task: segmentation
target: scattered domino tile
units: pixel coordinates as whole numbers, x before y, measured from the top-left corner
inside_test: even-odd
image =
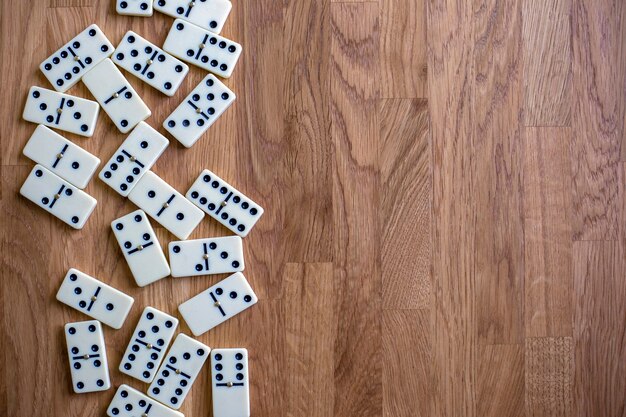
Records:
[[[24,120],[44,125],[62,130],[82,136],[91,137],[94,132],[99,110],[99,104],[93,101],[50,90],[35,86],[30,88],[23,114]]]
[[[169,351],[165,360],[160,367],[156,377],[148,388],[148,395],[166,405],[174,409],[179,409],[191,388],[202,367],[209,356],[210,348],[196,340],[184,334],[180,333],[176,338]]]
[[[72,267],[67,273],[56,295],[57,300],[115,329],[121,328],[134,302],[133,298]]]
[[[148,118],[151,114],[150,110],[113,62],[108,57],[82,77],[82,81],[100,104],[116,126],[122,133],[126,133],[136,126],[140,122]]]
[[[189,71],[189,67],[184,63],[143,38],[132,31],[128,31],[124,36],[113,55],[113,61],[118,65],[146,83],[154,88],[171,97],[178,89]]]
[[[88,184],[100,163],[100,159],[64,138],[60,135],[43,125],[38,125],[23,150],[23,154],[35,162],[43,166],[58,176],[80,189],[84,189]]]
[[[110,383],[106,350],[102,329],[100,322],[95,320],[81,322],[69,323],[65,325],[65,334],[70,367],[73,390],[77,393],[82,393],[108,390],[111,385]]]
[[[162,13],[169,15],[173,17],[182,19],[219,35],[223,27],[232,8],[232,3],[228,0],[154,0],[154,9]]]
[[[96,206],[97,202],[94,198],[77,188],[40,165],[35,165],[20,190],[20,194],[36,204],[70,226],[76,229],[82,229]]]
[[[233,232],[242,237],[248,236],[247,235],[262,215],[264,211],[263,208],[248,198],[235,188],[223,180],[209,170],[204,170],[196,180],[186,194],[187,198],[209,215]]]
[[[83,75],[104,59],[110,56],[114,49],[111,43],[97,25],[92,24],[40,64],[40,69],[57,91],[65,92],[79,81]]]
[[[111,224],[112,229],[137,284],[141,287],[150,284],[168,276],[170,273],[170,269],[160,244],[144,210],[137,210],[129,214],[113,221]]]
[[[186,239],[198,225],[204,216],[204,213],[195,206],[181,194],[159,177],[151,171],[147,171],[132,190],[128,196],[131,201],[146,212],[155,220],[180,239]]]
[[[118,389],[107,410],[108,417],[185,417],[182,413],[171,409],[150,398],[139,391],[123,383]]]
[[[169,242],[169,258],[171,266],[171,273],[173,277],[180,277],[204,275],[236,272],[244,270],[244,264],[242,243],[242,239],[237,236],[227,236],[229,237],[211,238],[182,241]]]
[[[122,372],[149,384],[154,378],[156,371],[160,365],[178,324],[178,319],[156,309],[151,307],[146,307],[141,316],[122,359],[119,369]]]
[[[195,336],[199,336],[257,303],[258,299],[242,273],[237,272],[185,302],[180,305],[178,309],[191,331]]]
[[[197,86],[169,116],[163,123],[163,127],[182,144],[188,148],[194,145],[196,142],[206,131],[225,111],[236,99],[236,95],[214,76],[214,75],[208,74]]]
[[[243,48],[237,43],[221,36],[203,29],[195,25],[180,19],[176,19],[167,37],[163,46],[164,50],[181,59],[224,78],[228,78],[231,76]]]
[[[116,0],[116,12],[121,15],[125,15],[143,17],[147,17],[152,16],[153,12],[153,4],[152,0]]]
[[[121,195],[126,197],[144,174],[150,169],[165,150],[169,144],[168,140],[145,122],[140,122],[116,151],[111,158],[103,168],[99,174],[99,178]]]
[[[246,349],[240,348],[232,349],[213,349],[211,353],[211,369],[212,375],[211,379],[213,406],[213,417],[250,417],[249,380],[248,353]]]

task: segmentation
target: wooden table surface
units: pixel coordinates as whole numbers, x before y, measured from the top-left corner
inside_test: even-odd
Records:
[[[239,99],[190,151],[173,141],[152,170],[184,193],[204,167],[213,170],[266,208],[264,216],[244,242],[247,276],[260,299],[258,305],[198,338],[212,347],[247,347],[250,353],[252,416],[462,416],[626,416],[626,137],[624,132],[626,81],[626,3],[619,0],[393,0],[334,2],[327,0],[236,0],[223,34],[241,43],[245,50],[229,84]],[[134,296],[136,302],[122,330],[105,329],[112,383],[147,388],[116,370],[141,311],[147,304],[177,315],[177,305],[224,277],[169,278],[144,288],[136,287],[108,224],[135,207],[95,178],[86,189],[99,203],[84,229],[76,232],[17,194],[33,164],[20,152],[36,126],[20,119],[29,86],[50,86],[38,69],[40,62],[90,23],[97,23],[115,45],[129,28],[161,45],[174,19],[157,13],[151,19],[117,16],[113,0],[4,0],[1,5],[2,100],[0,105],[2,240],[1,415],[13,416],[103,416],[114,391],[73,395],[62,329],[64,323],[88,318],[54,299],[67,268],[76,267]],[[153,111],[148,123],[157,128],[205,74],[194,67],[175,97],[167,98],[129,74],[128,79]],[[124,139],[103,112],[93,138],[67,137],[106,161]],[[211,416],[209,369],[205,366],[181,410],[188,416]],[[207,217],[191,238],[226,235],[228,231]],[[160,227],[156,232],[163,246],[176,238]],[[91,98],[82,83],[68,92]]]

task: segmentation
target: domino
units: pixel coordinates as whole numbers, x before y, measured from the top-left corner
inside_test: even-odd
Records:
[[[157,374],[157,378],[153,380],[148,390],[148,395],[166,405],[174,409],[179,409],[191,388],[202,367],[209,356],[210,348],[186,335],[181,333],[176,338]]]
[[[226,110],[236,99],[235,94],[222,83],[213,75],[209,73],[198,85],[168,117],[163,123],[163,127],[183,145],[188,148],[194,145],[197,141],[208,129]]]
[[[153,7],[152,0],[116,0],[116,12],[121,15],[125,15],[143,17],[147,17],[152,16],[153,12]]]
[[[177,241],[169,242],[169,256],[173,277],[197,276],[203,275],[238,272],[244,270],[244,264],[242,244],[242,239],[237,236],[230,236],[229,237],[198,239],[199,240]]]
[[[209,170],[204,170],[192,185],[186,195],[189,200],[223,225],[241,237],[245,237],[250,231],[262,215],[264,211],[263,208],[248,198],[235,188],[223,180]]]
[[[147,171],[143,176],[129,194],[128,198],[135,204],[173,234],[180,239],[186,239],[198,225],[204,216],[204,213],[196,207],[180,193],[151,171]]]
[[[185,302],[180,305],[178,309],[187,324],[195,336],[199,336],[257,303],[258,299],[242,273],[237,272]]]
[[[178,324],[178,319],[151,307],[146,307],[143,312],[133,334],[120,364],[119,369],[121,372],[138,379],[144,382],[149,383],[154,379],[155,373],[161,363],[166,349],[171,341]]]
[[[151,111],[117,68],[110,59],[107,58],[82,77],[82,81],[107,113],[120,132],[127,133],[140,122],[146,119],[151,115]]]
[[[127,385],[122,384],[118,389],[107,410],[108,417],[185,417],[182,413],[171,409],[155,401],[144,394]]]
[[[97,201],[83,191],[73,186],[61,178],[49,171],[41,165],[35,165],[35,166],[20,189],[20,194],[54,216],[75,229],[82,229],[95,208]]]
[[[149,222],[146,214],[141,210],[137,210],[129,214],[113,221],[111,225],[115,236],[138,286],[142,287],[166,277],[170,274],[170,269],[160,244]]]
[[[157,90],[168,96],[172,96],[178,89],[189,71],[189,67],[184,63],[143,38],[132,31],[128,31],[124,36],[113,55],[113,61],[118,65]]]
[[[115,329],[121,328],[134,302],[133,298],[72,267],[67,273],[56,295],[57,300]]]
[[[101,324],[96,320],[67,323],[64,328],[68,354],[73,389],[75,393],[81,393],[94,392],[108,390],[111,386],[110,382],[105,344]]]
[[[61,93],[35,86],[30,88],[23,114],[24,120],[62,130],[79,135],[87,137],[91,137],[94,132],[99,110],[99,104],[93,101]]]
[[[64,138],[60,135],[43,125],[38,125],[23,150],[23,154],[35,162],[43,166],[58,176],[80,189],[84,189],[88,184],[100,163],[100,159]]]
[[[61,92],[65,92],[79,81],[82,76],[104,59],[110,56],[114,49],[111,43],[97,25],[92,24],[40,64],[40,69],[56,90]]]
[[[154,8],[158,11],[173,17],[182,19],[219,35],[232,8],[232,3],[228,0],[155,0],[154,4]]]
[[[246,349],[240,348],[234,349],[214,349],[211,353],[211,367],[212,375],[211,379],[213,406],[213,417],[250,417],[249,380],[248,353]]]
[[[140,122],[118,149],[104,167],[99,174],[99,178],[122,196],[127,197],[130,192],[144,174],[150,169],[165,150],[170,143],[166,138],[144,122]]]
[[[237,43],[221,36],[198,27],[181,19],[176,19],[167,37],[163,46],[164,50],[181,59],[224,78],[228,78],[231,76],[243,48]]]

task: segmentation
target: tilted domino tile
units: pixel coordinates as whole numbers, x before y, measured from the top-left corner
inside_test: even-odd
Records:
[[[178,324],[178,319],[156,309],[151,307],[146,307],[141,316],[122,359],[119,368],[121,372],[147,383],[152,381],[169,345]]]
[[[244,264],[242,244],[242,239],[237,236],[227,236],[229,237],[210,238],[182,241],[174,241],[169,243],[169,258],[173,277],[182,277],[236,272],[244,270]]]
[[[204,213],[195,206],[180,193],[151,171],[147,171],[143,176],[127,197],[130,200],[173,234],[180,239],[186,239],[198,225],[204,216]]]
[[[160,244],[145,212],[141,210],[137,210],[129,214],[115,220],[111,224],[115,236],[137,284],[141,287],[152,283],[166,277],[170,274],[170,269]]]
[[[43,166],[52,172],[80,189],[84,189],[88,184],[100,163],[100,159],[43,125],[39,125],[31,136],[23,150],[23,154],[35,162]]]
[[[107,410],[108,417],[185,417],[182,413],[171,409],[150,398],[139,391],[123,383],[118,389]]]
[[[95,208],[97,201],[83,191],[73,186],[72,185],[40,165],[35,166],[24,183],[20,190],[20,194],[25,197],[70,226],[76,229],[82,229],[88,219]]]
[[[56,295],[57,300],[115,329],[121,328],[134,302],[133,298],[76,269],[71,268],[66,275]]]
[[[257,303],[258,299],[242,273],[237,272],[204,291],[187,301],[181,304],[178,309],[190,329],[195,336],[199,336]]]
[[[168,117],[163,123],[163,127],[182,144],[187,148],[191,147],[236,99],[235,94],[222,83],[213,74],[208,74]]]
[[[40,69],[57,91],[65,92],[79,81],[83,75],[104,59],[111,55],[113,51],[113,46],[97,25],[92,24],[40,64]]]
[[[103,168],[99,174],[99,178],[121,195],[126,197],[144,174],[150,169],[165,150],[169,144],[168,140],[145,122],[140,122],[116,151],[111,158]]]
[[[102,106],[104,110],[109,116],[120,132],[125,133],[129,131],[142,121],[148,118],[151,114],[150,110],[130,84],[111,60],[107,58],[82,77],[82,81]]]
[[[148,391],[148,395],[166,405],[174,409],[179,409],[191,388],[202,367],[209,356],[210,348],[184,334],[180,333],[176,338],[165,359],[158,371],[157,376],[150,385]]]
[[[65,324],[65,334],[70,367],[73,389],[77,393],[81,393],[101,391],[109,389],[111,385],[110,382],[105,344],[101,324],[96,320],[71,323]]]
[[[113,55],[113,61],[121,67],[159,91],[171,97],[177,91],[188,72],[189,68],[186,64],[169,54],[132,31],[128,31],[124,36]]]
[[[232,349],[213,349],[211,353],[211,358],[213,417],[250,417],[249,385],[249,377],[248,354],[247,350],[242,348],[236,348]]]
[[[24,120],[62,130],[82,136],[91,137],[94,132],[99,110],[99,104],[93,101],[50,90],[35,86],[30,88],[23,114]]]
[[[176,19],[169,33],[163,46],[164,50],[181,59],[224,78],[229,78],[232,73],[242,51],[242,47],[238,43],[206,30],[180,19]]]
[[[186,194],[187,198],[204,211],[223,225],[241,237],[245,237],[250,231],[262,215],[265,210],[261,207],[235,188],[210,171],[205,169],[197,179]]]
[[[228,0],[155,0],[153,9],[176,18],[180,18],[219,35],[232,8],[232,3]]]
[[[147,17],[152,16],[153,12],[153,5],[152,0],[116,0],[116,12],[121,15],[126,15],[142,17]]]

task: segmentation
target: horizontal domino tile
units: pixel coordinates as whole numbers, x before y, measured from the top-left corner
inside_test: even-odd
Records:
[[[191,186],[186,195],[192,202],[206,213],[215,219],[230,230],[242,237],[246,236],[260,218],[264,212],[263,208],[232,186],[212,172],[205,169]]]
[[[153,0],[116,0],[116,12],[121,15],[135,16],[142,17],[148,17],[153,15]]]
[[[180,18],[209,31],[218,34],[220,33],[232,8],[232,3],[228,0],[154,0],[154,9],[160,12],[176,18]]]
[[[43,125],[39,125],[35,130],[23,150],[23,154],[35,162],[43,166],[55,174],[79,188],[84,189],[88,184],[100,163],[100,159],[91,154],[63,137],[52,130]]]
[[[35,165],[20,190],[20,194],[73,228],[76,229],[82,229],[93,212],[97,204],[95,199],[83,191],[77,188],[40,165]]]
[[[194,335],[199,336],[247,309],[257,303],[258,299],[243,274],[239,272],[237,272],[181,304],[178,308],[179,312]]]
[[[243,271],[245,267],[243,255],[242,240],[239,236],[227,236],[229,237],[210,238],[182,241],[174,241],[169,243],[169,258],[172,277],[178,277],[193,276],[228,273]]]
[[[128,31],[125,35],[113,54],[112,61],[152,87],[160,91],[168,96],[172,96],[178,89],[189,71],[189,66],[132,31]]]
[[[237,63],[242,51],[241,45],[229,39],[203,29],[195,25],[180,19],[176,19],[173,24],[163,45],[164,50],[181,59],[224,78],[230,78]]]
[[[29,91],[25,107],[22,116],[24,120],[62,130],[79,135],[87,137],[91,137],[94,132],[100,107],[99,104],[93,101],[61,93],[36,86],[32,86]]]
[[[108,417],[141,417],[145,416],[152,417],[185,417],[182,413],[171,409],[163,405],[137,390],[125,384],[120,385],[107,410]]]
[[[62,92],[66,91],[78,82],[84,74],[104,59],[112,54],[114,47],[97,25],[92,24],[63,46],[40,64],[40,69],[56,90]]]
[[[133,298],[114,288],[72,267],[67,273],[56,295],[57,300],[115,329],[120,329],[125,321],[134,302]]]

